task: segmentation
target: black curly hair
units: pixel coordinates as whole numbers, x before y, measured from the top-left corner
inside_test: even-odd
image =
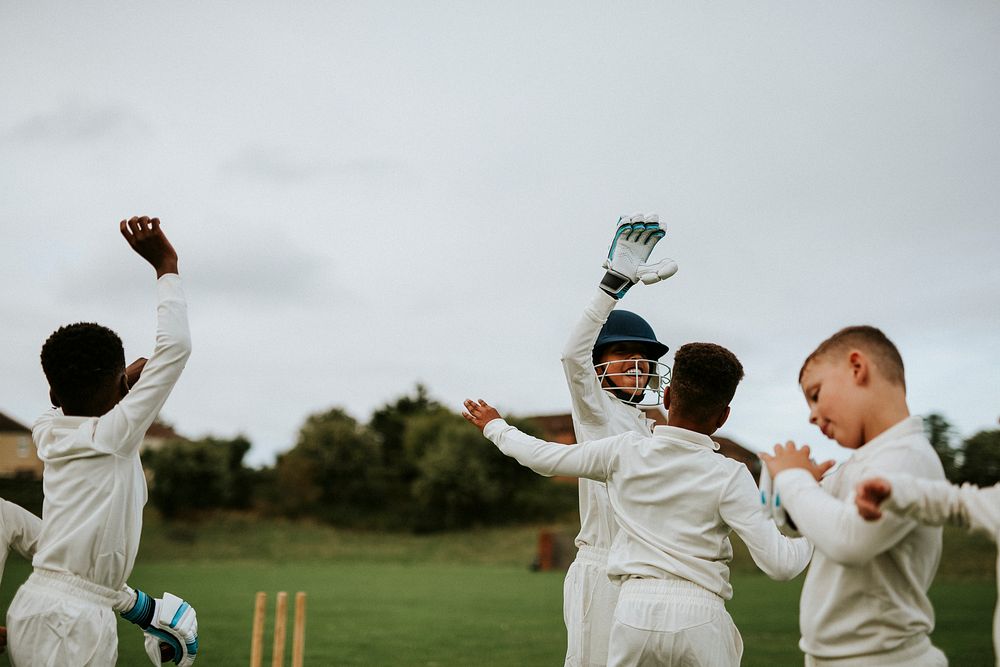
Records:
[[[720,345],[709,343],[690,343],[682,346],[675,352],[670,385],[670,407],[686,417],[701,422],[711,420],[729,405],[744,374],[742,365],[733,353]]]
[[[61,327],[49,336],[41,350],[41,364],[51,389],[63,405],[90,406],[112,388],[125,368],[124,349],[120,337],[111,329],[95,323],[76,323]]]

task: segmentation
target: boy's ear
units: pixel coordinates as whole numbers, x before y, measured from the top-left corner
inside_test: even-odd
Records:
[[[727,405],[723,411],[719,414],[715,428],[717,430],[723,426],[728,419],[731,411],[731,407]]]
[[[854,381],[859,385],[866,385],[869,379],[870,365],[869,360],[865,354],[859,350],[852,350],[849,355],[848,359]]]
[[[665,410],[669,410],[670,406],[671,399],[670,390],[670,385],[664,387],[663,398],[663,406]]]

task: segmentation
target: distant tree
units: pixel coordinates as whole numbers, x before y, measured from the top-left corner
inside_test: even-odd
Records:
[[[951,443],[956,434],[954,428],[942,414],[932,413],[924,417],[924,429],[927,437],[942,463],[947,479],[953,482],[958,481],[959,474],[958,457],[960,453]]]
[[[275,475],[279,510],[293,516],[312,515],[335,524],[348,525],[363,523],[365,517],[380,505],[383,486],[383,478],[379,443],[372,431],[338,408],[309,417],[301,429],[295,447],[277,459]]]
[[[418,475],[418,471],[415,460],[406,450],[404,443],[407,426],[415,417],[439,412],[443,409],[441,405],[429,397],[425,385],[417,384],[413,395],[405,395],[381,407],[374,412],[369,422],[369,427],[377,436],[380,443],[385,486],[384,505],[385,509],[398,512],[408,507],[412,483]]]
[[[145,464],[151,473],[150,501],[167,518],[208,510],[224,508],[244,508],[250,505],[253,473],[243,465],[243,458],[252,445],[244,436],[231,439],[206,438],[194,441],[176,440],[167,442],[161,448],[144,454]]]
[[[962,447],[962,461],[958,477],[960,482],[967,482],[980,486],[992,486],[1000,481],[1000,430],[986,430],[978,433],[965,440]]]
[[[502,454],[474,428],[459,415],[442,408],[435,412],[412,418],[405,434],[404,444],[409,457],[416,462],[417,476],[412,485],[412,495],[414,512],[411,526],[418,531],[427,531],[466,528],[477,525],[492,525],[525,519],[536,520],[545,519],[564,512],[576,503],[576,487],[572,485],[559,485],[535,473]],[[531,432],[532,424],[511,420],[518,426]]]

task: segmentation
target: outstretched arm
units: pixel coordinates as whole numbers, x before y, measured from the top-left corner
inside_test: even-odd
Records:
[[[861,516],[871,522],[882,516],[881,509],[887,509],[900,515],[933,525],[948,523],[987,533],[995,541],[1000,535],[1000,485],[984,488],[966,484],[959,487],[948,482],[922,479],[903,474],[888,474],[883,477],[870,478],[859,483],[856,489],[855,503]]]
[[[507,424],[494,408],[481,399],[477,402],[467,399],[464,403],[465,410],[463,416],[474,425],[506,455],[516,459],[521,464],[544,476],[560,475],[582,477],[605,482],[616,466],[618,449],[622,436],[571,446],[547,442],[530,436]]]

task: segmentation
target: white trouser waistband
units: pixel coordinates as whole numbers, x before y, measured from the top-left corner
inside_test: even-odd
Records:
[[[582,563],[588,563],[606,567],[608,558],[609,550],[588,546],[582,546],[578,548],[578,552],[575,561]]]
[[[74,574],[57,572],[43,569],[35,569],[28,579],[26,583],[61,594],[68,595],[98,605],[113,608],[126,593],[117,591],[86,580]]]
[[[722,597],[698,584],[685,579],[668,575],[664,578],[650,578],[630,577],[622,579],[621,586],[620,599],[652,597],[658,598],[669,597],[677,597],[696,598],[705,603],[725,609],[725,601]]]

